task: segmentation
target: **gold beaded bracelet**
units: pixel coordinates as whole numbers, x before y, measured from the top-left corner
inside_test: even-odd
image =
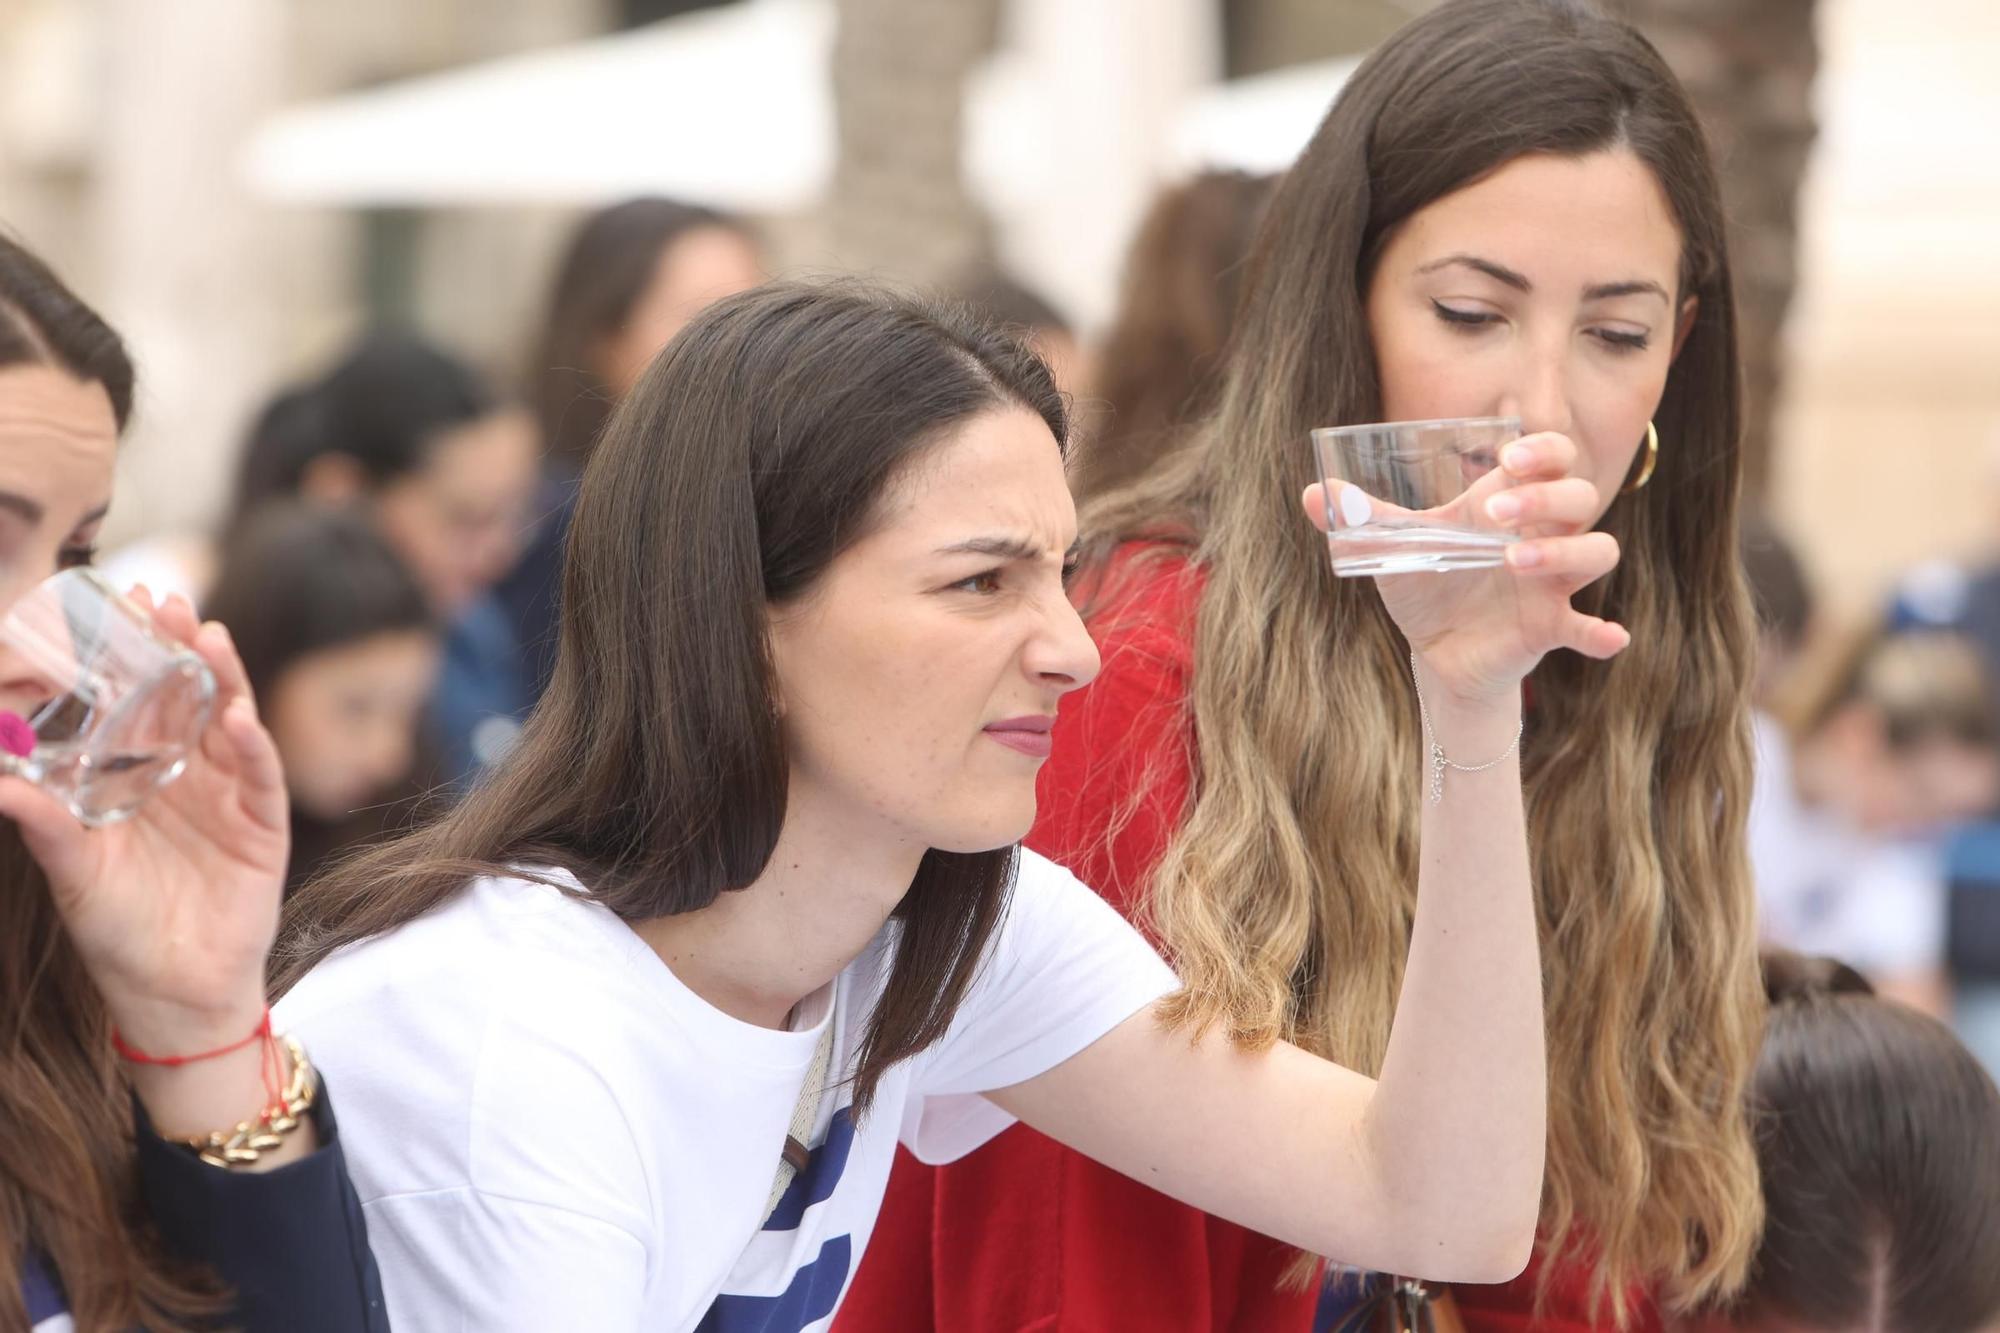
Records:
[[[255,1119],[242,1122],[232,1130],[179,1140],[208,1164],[228,1169],[255,1163],[263,1153],[282,1147],[284,1136],[297,1129],[301,1116],[312,1108],[318,1089],[317,1075],[298,1040],[288,1035],[275,1039],[291,1057],[291,1077],[275,1101]]]

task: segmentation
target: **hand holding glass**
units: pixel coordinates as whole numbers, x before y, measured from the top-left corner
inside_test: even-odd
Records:
[[[1499,450],[1522,434],[1518,418],[1494,417],[1382,423],[1319,429],[1311,432],[1326,495],[1329,542],[1335,574],[1346,577],[1491,568],[1504,564],[1505,548],[1519,537],[1488,517],[1483,506],[1490,493],[1514,483],[1498,465]],[[1469,494],[1490,473],[1494,480]]]
[[[24,777],[60,800],[80,822],[97,827],[130,817],[157,788],[179,777],[211,714],[216,687],[213,675],[192,649],[161,637],[144,609],[116,593],[99,572],[81,567],[60,573],[26,593],[0,617],[0,771]]]

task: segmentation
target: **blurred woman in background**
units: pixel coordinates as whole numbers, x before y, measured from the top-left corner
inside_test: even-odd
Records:
[[[393,829],[414,803],[424,706],[432,693],[440,663],[441,633],[422,590],[363,514],[280,502],[258,509],[240,526],[226,550],[222,573],[202,610],[230,630],[282,761],[291,802],[292,849],[287,891],[307,881],[327,857]]]
[[[291,496],[322,506],[357,506],[367,513],[422,590],[433,616],[446,627],[444,663],[432,701],[430,724],[440,771],[424,776],[454,783],[471,777],[505,750],[532,701],[515,630],[493,593],[494,584],[516,564],[528,533],[540,450],[532,418],[502,398],[481,375],[445,349],[405,332],[378,331],[364,336],[321,377],[277,395],[262,413],[242,464],[232,526],[240,524],[266,500]]]
[[[1161,193],[1141,222],[1127,258],[1117,313],[1097,352],[1090,397],[1099,401],[1099,421],[1081,443],[1072,470],[1074,491],[1080,503],[1137,479],[1178,441],[1181,426],[1206,417],[1213,409],[1221,382],[1223,353],[1240,298],[1243,264],[1276,178],[1233,171],[1211,171]]]
[[[579,475],[611,411],[655,355],[685,323],[714,301],[757,284],[765,277],[758,239],[743,222],[717,210],[663,198],[641,197],[610,206],[583,219],[571,237],[557,266],[546,311],[525,371],[529,397],[548,448],[547,472],[535,508],[538,521],[520,560],[495,591],[523,655],[522,673],[529,698],[539,698],[552,670],[561,557]]]

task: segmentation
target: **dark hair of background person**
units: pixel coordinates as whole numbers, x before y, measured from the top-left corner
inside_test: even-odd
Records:
[[[1110,411],[1078,447],[1071,486],[1080,502],[1130,482],[1152,465],[1177,440],[1180,426],[1209,415],[1218,397],[1223,354],[1240,300],[1244,262],[1277,178],[1234,171],[1208,171],[1161,193],[1141,222],[1127,257],[1117,312],[1100,348],[1092,396],[1107,403]]]
[[[1773,637],[1787,652],[1799,649],[1805,641],[1814,615],[1814,597],[1802,563],[1779,529],[1762,513],[1752,512],[1745,515],[1740,528],[1739,546],[1759,628]]]
[[[203,616],[222,622],[231,633],[259,708],[268,712],[276,685],[288,668],[313,653],[359,643],[379,635],[411,631],[441,632],[421,588],[361,511],[276,500],[255,510],[234,532],[222,555],[219,576],[203,602]],[[328,857],[406,825],[420,797],[417,781],[423,766],[419,760],[407,783],[345,819],[329,821],[292,806],[293,843],[286,892],[307,881]]]
[[[1750,1285],[1733,1308],[1740,1318],[1781,1319],[1812,1330],[1884,1329],[1926,1333],[1974,1333],[2000,1320],[2000,1091],[1972,1054],[1941,1022],[1903,1005],[1878,999],[1857,971],[1833,961],[1773,952],[1763,964],[1771,1011],[1753,1088],[1759,1127],[1757,1139],[1768,1217]]]
[[[363,335],[321,378],[281,391],[266,404],[253,425],[241,463],[232,514],[238,522],[264,501],[297,495],[314,460],[336,452],[352,459],[371,488],[385,485],[424,467],[428,450],[440,435],[501,411],[501,400],[484,376],[438,346],[412,333],[381,329]]]
[[[1039,415],[1061,449],[1068,439],[1065,407],[1045,366],[1025,344],[958,307],[888,296],[861,286],[775,283],[720,301],[698,316],[652,365],[615,413],[583,477],[565,560],[559,652],[550,685],[509,757],[440,822],[338,865],[291,900],[280,935],[277,984],[282,992],[332,950],[393,928],[453,897],[472,875],[516,873],[509,866],[555,865],[574,872],[590,896],[630,922],[698,910],[760,877],[785,821],[789,771],[768,631],[768,611],[808,597],[832,562],[875,523],[884,497],[911,466],[974,416],[1022,407]],[[942,1036],[1006,907],[1017,852],[1010,847],[974,854],[929,850],[898,909],[902,940],[858,1058],[856,1106],[864,1109],[884,1071]]]
[[[142,1325],[159,1333],[189,1333],[223,1306],[217,1286],[172,1264],[141,1228],[131,1094],[114,1062],[107,1010],[61,924],[45,879],[11,821],[0,820],[0,1070],[0,1325],[27,1328],[20,1263],[35,1250],[44,1255],[64,1286],[79,1333],[103,1333]],[[130,415],[136,373],[118,335],[31,253],[0,233],[0,367],[47,366],[105,388],[121,431]]]
[[[683,234],[706,228],[722,228],[752,237],[746,223],[724,212],[664,198],[646,197],[621,202],[591,215],[576,229],[558,265],[540,335],[531,352],[525,379],[552,465],[571,473],[582,469],[614,406],[613,394],[593,369],[604,343],[622,329],[651,282],[662,257]]]
[[[1188,703],[1202,772],[1268,774],[1270,781],[1201,783],[1147,888],[1146,906],[1186,985],[1166,1006],[1169,1021],[1261,1045],[1282,1036],[1364,1073],[1378,1069],[1390,1032],[1415,910],[1422,738],[1403,640],[1370,580],[1333,577],[1323,536],[1292,520],[1315,472],[1306,443],[1311,428],[1381,420],[1383,392],[1365,299],[1377,263],[1397,229],[1423,209],[1526,156],[1629,152],[1656,181],[1682,242],[1674,305],[1699,303],[1654,412],[1660,445],[1649,486],[1614,498],[1600,526],[1620,543],[1619,566],[1574,598],[1578,610],[1628,626],[1633,643],[1609,663],[1553,652],[1532,673],[1534,715],[1521,754],[1543,944],[1566,963],[1548,973],[1550,1115],[1539,1290],[1574,1262],[1604,1323],[1628,1323],[1636,1289],[1674,1306],[1740,1286],[1762,1223],[1745,1099],[1764,1010],[1757,988],[1753,891],[1742,849],[1752,782],[1746,717],[1757,640],[1736,546],[1742,413],[1735,307],[1719,186],[1698,118],[1669,66],[1636,29],[1579,0],[1449,0],[1406,25],[1363,60],[1299,158],[1278,182],[1251,250],[1217,410],[1197,439],[1130,483],[1084,505],[1082,589],[1091,589],[1126,542],[1150,542],[1121,571],[1188,557],[1202,569]]]

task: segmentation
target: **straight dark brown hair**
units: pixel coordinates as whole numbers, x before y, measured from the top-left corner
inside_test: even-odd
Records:
[[[1739,1320],[1784,1319],[1811,1329],[1920,1330],[1924,1333],[1976,1333],[2000,1319],[2000,1091],[1969,1050],[1940,1022],[1905,1006],[1878,999],[1857,972],[1830,960],[1775,953],[1764,961],[1772,1010],[1754,1085],[1768,1221],[1750,1284],[1737,1308]]]
[[[292,900],[282,929],[276,983],[281,993],[332,950],[397,927],[455,896],[471,877],[549,865],[573,871],[593,898],[630,922],[699,910],[761,875],[786,817],[788,770],[768,634],[769,612],[808,595],[833,560],[872,526],[887,488],[954,428],[983,412],[1019,405],[1039,414],[1060,446],[1066,439],[1066,413],[1045,366],[1021,343],[961,310],[849,286],[772,284],[712,305],[674,339],[615,413],[585,473],[566,553],[558,657],[549,689],[503,765],[441,821],[335,868]],[[941,1037],[1007,904],[1016,852],[1010,847],[970,855],[929,850],[896,912],[902,932],[890,978],[869,1024],[856,1077],[856,1106],[865,1108],[883,1072]]]
[[[39,1252],[62,1283],[78,1333],[110,1333],[142,1325],[159,1333],[184,1333],[220,1307],[218,1288],[173,1266],[149,1233],[138,1191],[131,1096],[113,1057],[108,1011],[62,926],[45,877],[10,821],[0,820],[0,1328],[28,1328],[21,1278],[23,1260]],[[44,365],[105,389],[121,431],[131,410],[136,375],[119,336],[31,253],[0,233],[0,369]]]

